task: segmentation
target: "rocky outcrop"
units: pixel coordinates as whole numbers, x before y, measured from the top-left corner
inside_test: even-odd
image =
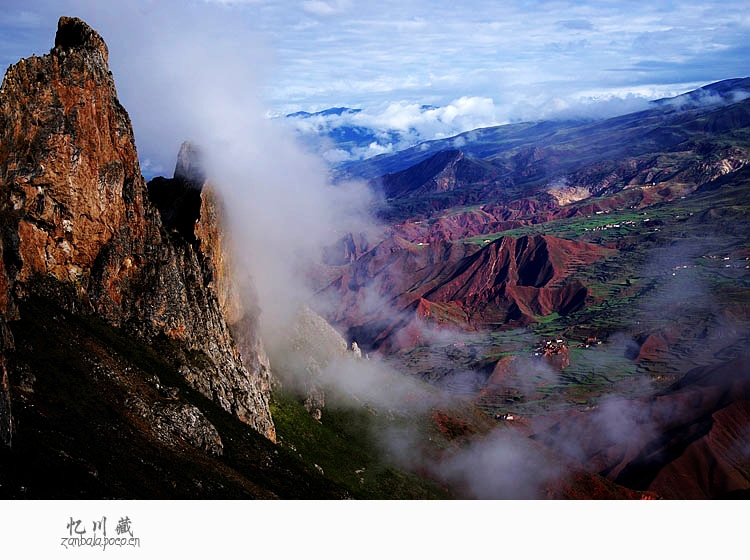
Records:
[[[130,118],[117,99],[114,81],[107,62],[107,48],[99,34],[79,19],[63,17],[59,23],[55,46],[48,55],[26,59],[9,68],[0,91],[0,214],[2,218],[3,267],[0,273],[0,308],[6,321],[17,318],[17,302],[30,294],[51,298],[70,311],[101,316],[114,326],[122,327],[141,340],[151,343],[165,337],[178,343],[170,346],[171,360],[192,386],[268,437],[276,437],[268,405],[269,372],[261,357],[239,352],[227,319],[238,320],[227,271],[225,240],[221,232],[220,211],[215,194],[202,190],[202,180],[191,167],[189,146],[182,152],[170,190],[147,189],[140,170]],[[244,333],[245,338],[258,345],[257,333]]]
[[[176,337],[194,339],[195,333],[215,345],[206,354],[218,353],[218,357],[240,357],[245,370],[252,373],[252,387],[245,393],[236,393],[234,388],[247,386],[241,369],[235,369],[234,364],[224,361],[227,371],[217,378],[202,374],[202,365],[197,368],[190,366],[191,360],[183,356],[176,357],[183,375],[204,394],[218,400],[226,410],[231,411],[248,423],[254,425],[255,410],[268,411],[268,396],[270,392],[270,365],[259,335],[258,319],[259,311],[255,302],[256,296],[251,285],[237,286],[232,265],[232,246],[225,220],[225,213],[216,189],[206,181],[199,150],[187,141],[179,152],[173,179],[157,178],[148,183],[149,197],[158,209],[173,244],[190,256],[195,256],[195,262],[188,269],[193,271],[210,299],[191,312],[198,324],[191,327],[194,333],[186,332],[183,327],[189,319],[178,321],[178,326],[170,331]],[[269,414],[264,420],[260,431],[274,440],[273,429]],[[192,299],[200,303],[207,298],[197,292]],[[207,308],[215,317],[202,312]]]
[[[297,311],[293,319],[283,333],[278,333],[276,346],[270,348],[276,370],[282,372],[278,380],[288,389],[300,397],[306,410],[317,420],[321,420],[326,401],[324,381],[322,377],[323,370],[335,361],[340,359],[348,354],[349,347],[346,341],[323,317],[306,306],[302,306]],[[354,342],[351,356],[362,358],[361,352]]]
[[[175,402],[164,403],[160,402],[152,403],[147,403],[133,396],[127,406],[144,421],[155,438],[171,446],[179,446],[181,442],[185,442],[194,447],[211,455],[218,456],[223,455],[223,445],[219,432],[205,417],[201,411],[193,405]]]
[[[367,235],[363,233],[356,234],[351,233],[347,233],[332,245],[323,248],[322,260],[325,264],[333,266],[338,266],[350,264],[370,249],[370,241]]]
[[[10,446],[12,440],[13,424],[11,405],[10,388],[5,356],[0,357],[0,446]]]

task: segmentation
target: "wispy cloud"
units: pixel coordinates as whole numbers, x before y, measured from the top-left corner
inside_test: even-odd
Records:
[[[332,15],[340,11],[340,6],[334,3],[321,0],[307,0],[302,3],[302,7],[305,12],[315,15],[322,16],[327,16]]]
[[[558,26],[563,29],[590,31],[594,29],[593,24],[589,21],[585,19],[575,19],[571,20],[562,20],[557,22]]]
[[[298,132],[311,139],[346,130],[367,130],[364,145],[360,142],[346,148],[322,146],[321,152],[328,161],[334,163],[354,159],[363,159],[403,149],[422,141],[449,137],[468,130],[502,124],[497,115],[501,113],[490,98],[462,97],[440,107],[403,102],[391,103],[362,111],[339,114],[322,114],[287,119]],[[376,137],[371,141],[370,136]]]

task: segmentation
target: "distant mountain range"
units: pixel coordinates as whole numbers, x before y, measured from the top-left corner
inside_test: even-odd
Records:
[[[329,163],[334,165],[347,161],[364,159],[391,150],[394,145],[400,145],[403,141],[403,134],[394,130],[377,130],[368,126],[353,125],[351,117],[362,113],[360,109],[338,107],[312,113],[301,111],[286,115],[285,119],[291,123],[304,145],[313,152],[321,154]],[[407,142],[403,147],[409,147]]]
[[[414,128],[401,129],[381,123],[359,108],[335,107],[315,112],[300,111],[288,114],[284,117],[296,131],[304,144],[313,151],[320,154],[332,165],[347,170],[351,169],[353,175],[375,176],[381,172],[392,172],[397,168],[384,161],[398,153],[401,159],[403,150],[414,149],[418,157],[420,153],[432,154],[438,151],[455,147],[463,149],[465,144],[476,144],[482,133],[476,130],[466,130],[456,135],[450,134],[450,128],[446,127],[449,137],[435,140],[427,139]],[[663,111],[708,108],[735,103],[750,97],[750,78],[736,78],[720,81],[674,97],[660,99],[648,102],[647,110],[659,109]],[[553,130],[612,119],[568,119],[513,123],[499,127],[489,127],[480,130],[508,133],[508,140],[514,142],[519,131],[524,131],[520,139],[527,137],[531,141],[536,141],[535,134],[543,136]],[[433,105],[421,105],[418,110],[423,115],[440,108]],[[372,172],[364,170],[375,162]],[[374,162],[358,163],[373,158],[378,158]],[[417,156],[408,161],[417,161]]]
[[[345,107],[335,107],[316,112],[300,111],[288,114],[283,117],[294,129],[303,143],[312,151],[320,154],[333,166],[350,161],[358,161],[382,154],[395,152],[409,147],[423,140],[423,134],[413,126],[399,126],[385,124],[394,117],[387,115],[374,116],[366,113],[362,110]],[[425,117],[429,112],[438,113],[441,108],[431,105],[422,105],[418,107],[408,108]],[[456,132],[454,128],[447,127],[449,131]],[[439,120],[439,115],[430,116]]]
[[[750,77],[719,82],[674,98],[658,100],[647,110],[596,121],[547,121],[520,123],[474,130],[450,138],[425,142],[398,152],[341,164],[335,172],[339,179],[366,179],[390,201],[382,214],[397,219],[460,205],[507,201],[534,195],[540,202],[552,198],[579,199],[616,192],[631,185],[657,183],[665,181],[702,182],[741,165],[743,151],[750,147]]]
[[[304,118],[315,117],[340,116],[344,114],[355,114],[361,112],[361,109],[353,109],[345,107],[336,107],[313,113],[302,111],[291,113],[286,115],[287,118]]]

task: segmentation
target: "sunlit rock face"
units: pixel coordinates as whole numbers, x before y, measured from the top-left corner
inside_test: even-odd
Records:
[[[176,234],[165,216],[170,205],[183,202],[163,197],[154,205],[141,173],[130,118],[118,100],[113,77],[108,66],[108,49],[99,34],[78,18],[62,17],[59,22],[54,48],[46,56],[26,58],[9,68],[0,91],[0,209],[1,217],[0,312],[3,324],[18,317],[17,302],[32,294],[51,298],[70,311],[98,315],[147,342],[163,335],[177,342],[172,358],[190,384],[272,440],[276,437],[269,409],[269,373],[266,359],[245,351],[241,357],[226,316],[236,321],[239,314],[231,292],[216,193],[202,190],[202,182],[183,174],[172,180],[195,194],[186,204],[194,213]],[[0,433],[10,432],[10,414],[4,410],[6,388],[0,389]],[[251,316],[244,323],[244,337],[261,349]],[[181,154],[178,170],[190,170],[189,153]],[[11,337],[3,337],[3,349],[12,348]]]

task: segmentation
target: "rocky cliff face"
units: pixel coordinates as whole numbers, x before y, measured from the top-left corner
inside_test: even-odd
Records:
[[[274,365],[279,366],[279,371],[285,373],[280,375],[278,381],[303,400],[304,407],[316,420],[320,420],[326,403],[326,393],[324,384],[321,378],[324,369],[348,354],[355,358],[363,358],[356,342],[350,348],[345,339],[321,316],[306,306],[301,306],[280,339],[281,347],[273,348]]]
[[[256,317],[252,309],[241,314],[230,284],[218,199],[191,170],[188,151],[182,154],[169,192],[151,188],[152,201],[140,171],[130,119],[117,98],[114,81],[107,63],[108,49],[99,35],[79,19],[62,17],[60,21],[54,47],[48,55],[26,59],[9,68],[0,91],[0,251],[0,316],[4,356],[13,346],[9,322],[19,318],[19,303],[31,295],[46,297],[71,312],[99,315],[112,325],[124,328],[139,340],[155,344],[164,338],[175,341],[168,357],[191,385],[273,441],[275,435],[269,408],[269,373],[254,326]],[[0,435],[5,443],[10,443],[11,421],[8,379],[3,360],[0,394]],[[239,324],[242,317],[242,336],[247,348],[241,356],[227,318]]]

